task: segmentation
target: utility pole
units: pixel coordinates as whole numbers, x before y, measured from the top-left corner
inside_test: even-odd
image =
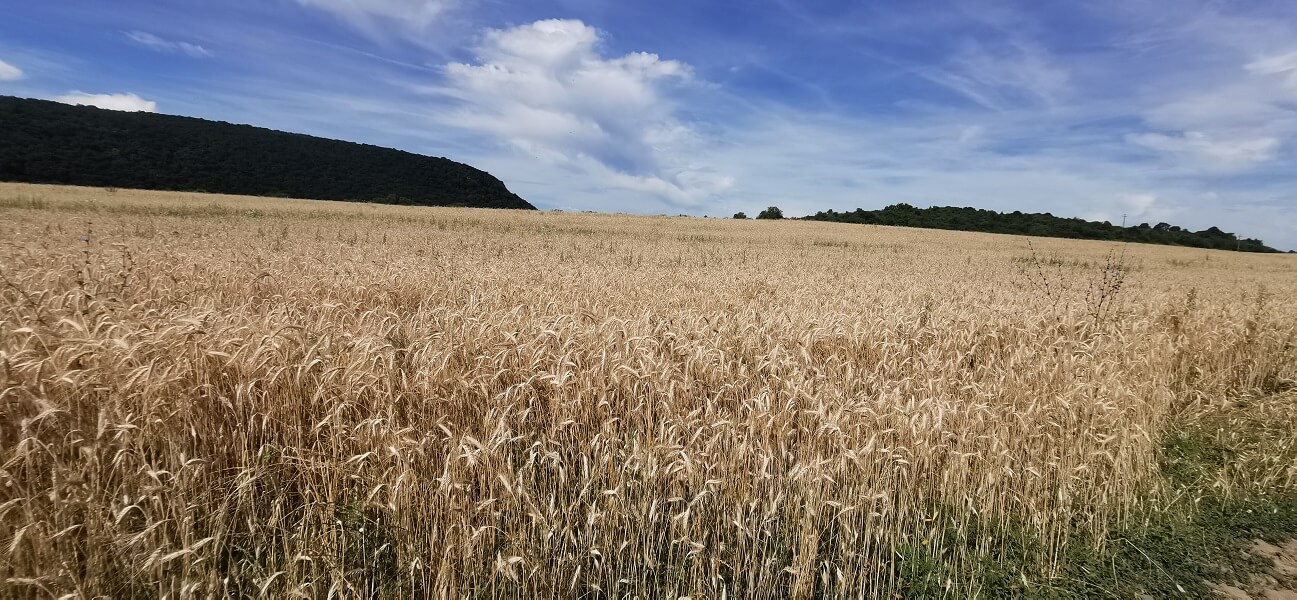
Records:
[[[1124,229],[1126,225],[1126,220],[1127,216],[1124,212],[1122,222],[1122,228]]]

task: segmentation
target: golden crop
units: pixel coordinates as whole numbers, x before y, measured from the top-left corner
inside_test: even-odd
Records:
[[[915,568],[941,566],[940,590],[977,595],[983,561],[1015,562],[1023,586],[1055,576],[1067,545],[1091,542],[1135,513],[1193,501],[1167,492],[1157,462],[1165,433],[1210,418],[1237,398],[1288,398],[1261,407],[1291,426],[1293,395],[1277,396],[1297,374],[1297,264],[1292,257],[1045,239],[798,221],[770,222],[400,207],[3,184],[0,188],[0,577],[6,596],[385,596],[890,597],[912,593]],[[1264,455],[1242,457],[1221,489],[1297,488],[1292,443]]]

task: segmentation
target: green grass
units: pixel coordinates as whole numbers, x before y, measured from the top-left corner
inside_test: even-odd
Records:
[[[1214,483],[1222,469],[1226,469],[1241,449],[1225,447],[1215,437],[1198,432],[1177,432],[1168,437],[1162,446],[1161,469],[1176,493],[1189,500],[1182,510],[1145,515],[1128,528],[1110,533],[1102,552],[1092,552],[1083,544],[1076,544],[1074,552],[1068,558],[1066,575],[1041,593],[1041,597],[1074,598],[1108,597],[1129,598],[1144,595],[1155,597],[1215,598],[1210,583],[1230,584],[1247,580],[1250,574],[1270,573],[1274,565],[1249,551],[1254,539],[1278,542],[1297,537],[1297,492],[1286,490],[1258,490],[1245,495],[1226,496]]]
[[[1272,562],[1249,551],[1255,539],[1277,543],[1297,537],[1297,491],[1252,489],[1246,494],[1225,495],[1215,483],[1244,448],[1229,448],[1216,437],[1196,430],[1172,433],[1163,441],[1159,466],[1174,496],[1185,499],[1166,511],[1141,513],[1125,528],[1110,532],[1102,544],[1079,535],[1063,560],[1061,576],[1048,581],[1032,575],[1032,568],[1041,560],[1042,544],[1022,524],[1007,522],[972,522],[971,530],[962,535],[952,528],[946,531],[943,548],[954,548],[964,539],[978,539],[978,529],[994,530],[1001,543],[977,564],[954,567],[927,547],[914,544],[900,548],[894,566],[907,598],[939,598],[947,595],[943,582],[953,578],[952,568],[975,568],[984,584],[977,596],[989,598],[1216,598],[1210,585],[1246,582],[1252,574],[1274,574]],[[1264,438],[1244,436],[1251,444],[1264,443]]]

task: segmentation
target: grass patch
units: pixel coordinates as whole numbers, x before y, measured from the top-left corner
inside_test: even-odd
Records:
[[[1217,436],[1196,429],[1175,432],[1166,438],[1161,448],[1160,469],[1169,486],[1170,497],[1179,499],[1166,510],[1148,511],[1132,519],[1127,527],[1109,532],[1101,544],[1083,535],[1071,540],[1063,557],[1061,576],[1047,581],[1032,573],[1044,558],[1041,543],[1021,522],[973,520],[967,533],[948,528],[942,545],[947,552],[973,540],[995,537],[994,552],[978,555],[974,563],[957,566],[928,547],[912,544],[898,548],[894,569],[906,598],[948,598],[947,580],[968,579],[969,573],[955,573],[954,568],[972,569],[983,584],[977,595],[992,598],[1217,598],[1211,584],[1244,584],[1257,575],[1275,575],[1273,562],[1251,552],[1254,539],[1277,544],[1297,537],[1297,491],[1286,489],[1248,489],[1245,493],[1225,494],[1222,482],[1240,454],[1266,442],[1268,432],[1239,436],[1249,447],[1232,447]]]
[[[1128,598],[1144,595],[1158,598],[1169,597],[1216,598],[1209,585],[1247,582],[1250,575],[1272,573],[1272,562],[1249,551],[1253,539],[1277,542],[1297,537],[1297,492],[1290,490],[1250,490],[1246,493],[1230,495],[1221,490],[1222,474],[1245,448],[1231,448],[1215,436],[1196,430],[1173,433],[1163,443],[1160,465],[1163,476],[1169,481],[1174,496],[1185,499],[1168,511],[1145,514],[1132,525],[1109,535],[1102,552],[1092,552],[1092,544],[1076,543],[1070,552],[1064,577],[1041,593],[1040,597],[1071,598],[1111,597]],[[1243,436],[1256,444],[1259,438]]]
[[[1081,543],[1069,558],[1067,575],[1041,597],[1076,598],[1106,597],[1128,598],[1146,595],[1159,598],[1170,597],[1215,598],[1209,584],[1246,582],[1251,574],[1269,573],[1274,565],[1249,551],[1251,540],[1279,541],[1297,536],[1297,494],[1289,493],[1272,497],[1226,500],[1216,497],[1202,497],[1193,516],[1171,515],[1153,516],[1139,525],[1110,535],[1105,552],[1092,553]]]

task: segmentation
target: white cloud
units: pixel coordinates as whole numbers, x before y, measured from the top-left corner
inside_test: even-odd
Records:
[[[156,112],[156,102],[145,100],[137,95],[128,93],[120,94],[93,94],[77,91],[54,98],[55,101],[67,104],[93,106],[103,109],[131,112]]]
[[[1292,109],[1297,82],[1297,52],[1289,55],[1260,59],[1217,72],[1205,68],[1186,81],[1170,84],[1164,98],[1145,111],[1145,117],[1153,126],[1179,131],[1234,132],[1251,132],[1251,138],[1269,135],[1297,135],[1297,118]]]
[[[1190,131],[1174,136],[1155,133],[1134,134],[1126,137],[1130,143],[1167,153],[1189,155],[1204,166],[1222,170],[1245,168],[1268,161],[1274,157],[1281,144],[1279,139],[1271,137],[1220,139],[1198,131]]]
[[[1131,225],[1142,221],[1153,222],[1159,222],[1171,220],[1180,213],[1180,208],[1169,204],[1158,195],[1151,193],[1122,194],[1117,202],[1127,219],[1127,224]]]
[[[381,37],[383,25],[396,25],[417,33],[425,32],[445,14],[447,10],[453,6],[455,0],[296,0],[301,5],[327,11],[370,36]]]
[[[668,84],[692,81],[689,65],[640,51],[619,57],[603,57],[600,52],[600,32],[578,20],[547,20],[504,30],[489,30],[476,51],[478,64],[453,63],[445,66],[448,88],[441,91],[462,101],[464,106],[447,121],[455,126],[486,132],[533,156],[600,177],[608,184],[653,194],[678,204],[692,204],[729,187],[733,181],[685,158],[699,140],[695,130],[675,117],[673,104],[667,97]]]
[[[211,52],[203,46],[181,41],[166,40],[154,34],[142,31],[125,32],[126,37],[138,44],[158,52],[171,53],[181,53],[196,58],[203,58],[212,56]]]
[[[0,81],[10,81],[20,79],[23,75],[23,71],[20,69],[0,59]]]
[[[1161,222],[1184,226],[1185,212],[1182,206],[1169,202],[1157,193],[1140,192],[1142,193],[1119,193],[1113,197],[1093,199],[1090,203],[1091,210],[1075,215],[1084,219],[1099,222],[1108,222],[1115,225],[1133,226],[1142,223],[1155,224]],[[1199,193],[1200,199],[1214,201],[1220,200],[1210,195],[1204,196]],[[1178,194],[1182,194],[1184,190],[1174,190]]]
[[[1157,85],[1158,98],[1143,109],[1140,114],[1153,131],[1135,132],[1125,137],[1130,144],[1157,151],[1171,158],[1177,158],[1185,169],[1203,169],[1217,173],[1241,172],[1256,169],[1281,157],[1297,138],[1297,112],[1293,111],[1297,89],[1297,50],[1274,53],[1239,52],[1237,56],[1220,60],[1218,65],[1206,65]]]
[[[1157,196],[1154,194],[1145,193],[1143,194],[1126,194],[1122,196],[1121,202],[1128,211],[1127,215],[1137,218],[1141,217],[1148,213],[1157,203]]]

